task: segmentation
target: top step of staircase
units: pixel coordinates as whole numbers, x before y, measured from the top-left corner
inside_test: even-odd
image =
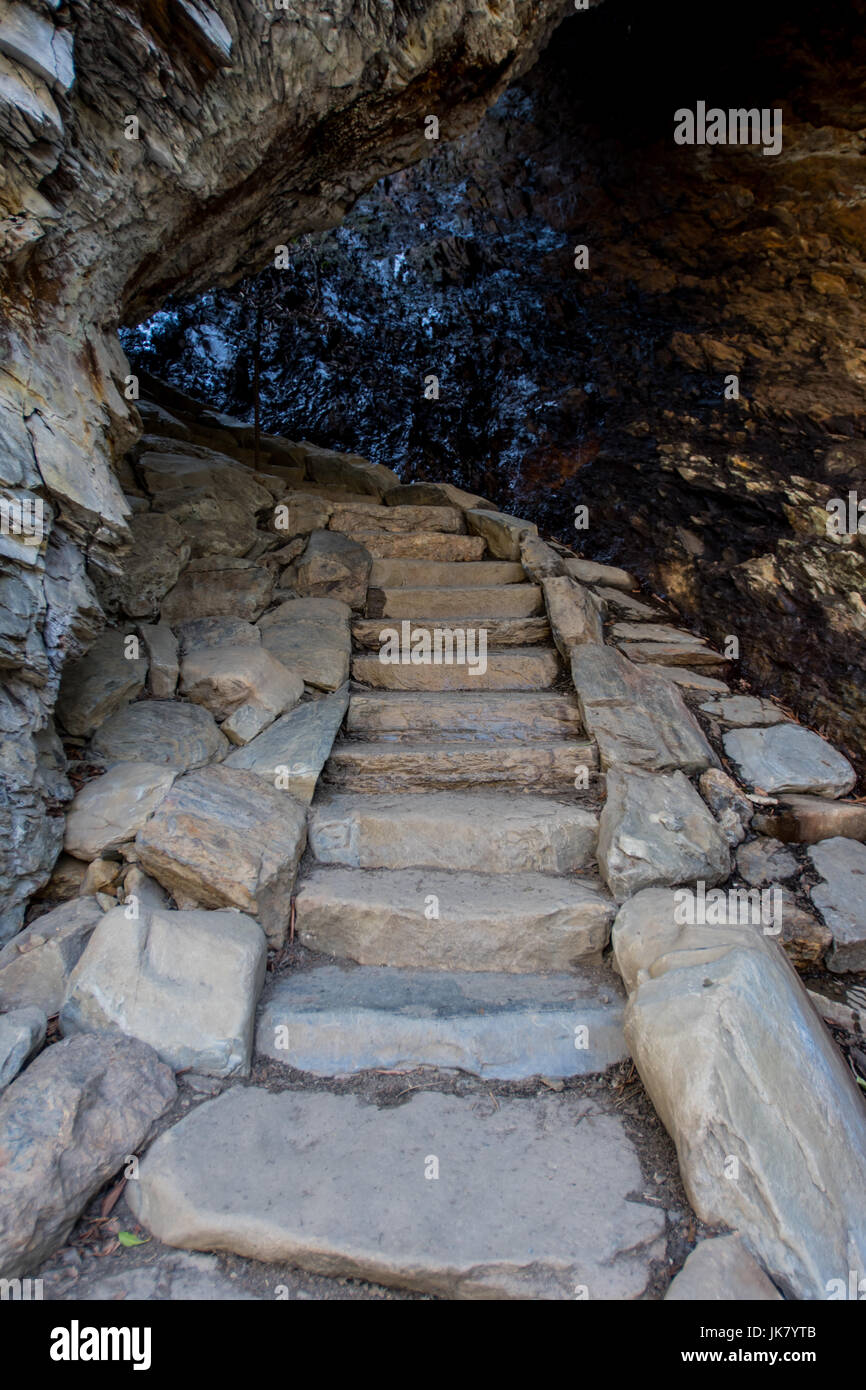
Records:
[[[401,559],[377,559],[373,562],[369,583],[371,588],[389,589],[405,587],[446,588],[461,587],[493,587],[526,582],[526,576],[521,564],[507,561],[470,561],[456,562]]]

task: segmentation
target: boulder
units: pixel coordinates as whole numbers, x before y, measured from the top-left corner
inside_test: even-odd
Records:
[[[11,1083],[28,1060],[45,1039],[47,1024],[47,1018],[43,1010],[34,1006],[27,1006],[0,1014],[0,1093]]]
[[[288,792],[300,802],[308,805],[312,800],[318,778],[326,761],[347,709],[349,696],[346,686],[332,695],[303,703],[271,725],[268,729],[228,756],[224,766],[247,770]]]
[[[771,810],[756,812],[754,824],[755,828],[784,842],[812,844],[838,836],[866,842],[866,804],[829,800],[821,797],[789,794],[779,798],[780,804]]]
[[[665,1295],[665,1301],[767,1301],[780,1300],[781,1296],[759,1265],[748,1252],[739,1236],[735,1234],[701,1240],[687,1258],[683,1267],[671,1283]]]
[[[131,518],[129,525],[132,541],[131,548],[119,559],[119,572],[101,581],[97,586],[103,601],[110,606],[118,606],[122,612],[132,617],[148,617],[158,612],[161,599],[176,583],[180,573],[190,558],[191,550],[185,532],[173,517],[153,512],[146,512]]]
[[[559,576],[542,580],[545,605],[554,642],[562,655],[569,660],[572,647],[585,643],[604,644],[601,601],[588,589],[567,576]]]
[[[812,900],[832,933],[833,943],[826,959],[827,968],[835,972],[866,971],[866,847],[861,842],[836,836],[809,847],[808,854],[822,881],[810,889]]]
[[[389,506],[453,506],[464,510],[481,509],[496,512],[494,504],[479,496],[447,483],[418,482],[394,487],[384,494],[382,501]]]
[[[163,620],[174,626],[182,621],[215,615],[234,617],[252,621],[259,617],[269,602],[274,582],[273,571],[250,560],[226,556],[192,560],[181,575],[177,583],[165,597],[161,610]]]
[[[730,846],[734,847],[743,841],[753,816],[754,806],[729,775],[717,768],[711,768],[701,774],[699,781],[700,792],[713,812]]]
[[[263,645],[286,666],[299,673],[307,684],[323,690],[336,690],[349,679],[351,644],[350,624],[351,610],[347,603],[332,598],[298,599],[284,603],[261,619],[259,626]]]
[[[813,792],[835,798],[851,790],[856,781],[856,773],[847,759],[816,733],[790,721],[767,727],[734,729],[724,735],[725,753],[735,765],[742,780],[751,787],[769,795],[787,792]]]
[[[248,1075],[250,1063],[255,1009],[264,979],[267,943],[258,922],[236,911],[172,911],[146,908],[130,921],[121,907],[107,913],[97,927],[70,978],[59,1022],[64,1035],[114,1029],[146,1042],[176,1071],[187,1069],[213,1076]]]
[[[218,719],[225,720],[222,731],[235,743],[247,742],[249,738],[239,737],[241,729],[255,727],[256,734],[299,701],[305,688],[302,677],[285,666],[264,647],[260,645],[201,647],[185,653],[181,673],[181,692],[195,703],[203,705]],[[241,717],[234,723],[228,717],[237,715]]]
[[[137,629],[145,648],[149,663],[148,684],[150,694],[155,699],[170,699],[174,696],[177,684],[179,670],[178,661],[178,644],[173,632],[167,623],[142,624]]]
[[[160,507],[160,494],[173,493],[168,501],[173,502],[179,489],[204,491],[213,497],[233,500],[240,504],[247,515],[253,515],[270,507],[272,503],[271,493],[258,482],[250,471],[236,460],[200,445],[168,452],[144,452],[139,455],[138,467],[148,489],[155,500],[154,507]]]
[[[110,768],[105,774],[86,783],[76,795],[67,813],[64,847],[69,854],[89,862],[133,839],[137,831],[156,808],[174,781],[177,771],[162,764],[142,763],[120,763]]]
[[[527,535],[537,535],[537,526],[525,519],[521,519],[501,512],[481,509],[467,510],[464,518],[469,532],[484,539],[492,556],[507,561],[519,561],[521,557],[520,548],[521,539]]]
[[[218,728],[211,714],[201,706],[173,701],[145,700],[136,703],[109,719],[99,730],[91,745],[90,756],[95,762],[107,765],[119,762],[138,762],[142,760],[184,771],[202,767],[220,759],[229,748],[228,742]]]
[[[222,766],[203,769],[180,776],[156,812],[137,835],[136,846],[141,868],[171,893],[180,908],[207,907],[235,907],[259,920],[272,946],[282,945],[289,922],[291,896],[299,861],[306,842],[306,816],[300,803],[253,773],[234,767]]]
[[[298,447],[303,453],[307,476],[315,482],[327,486],[372,496],[379,499],[386,493],[401,483],[398,475],[385,466],[372,464],[359,456],[342,454],[301,441]]]
[[[283,497],[273,511],[271,523],[275,530],[287,539],[306,536],[316,531],[326,529],[335,506],[334,502],[319,494],[301,491],[296,493],[290,493]]]
[[[755,886],[762,886],[778,881],[789,879],[799,871],[799,865],[793,854],[786,850],[782,843],[770,838],[760,837],[741,846],[736,857],[737,872],[748,883]]]
[[[88,1202],[151,1137],[157,1122],[176,1097],[176,1086],[171,1072],[144,1042],[114,1034],[92,1034],[63,1040],[47,1049],[0,1095],[0,1276],[11,1279],[28,1273],[65,1241]]]
[[[213,495],[213,489],[184,488],[170,490],[159,495],[154,504],[155,508],[174,521],[188,543],[189,557],[195,559],[220,556],[237,557],[247,554],[256,539],[256,515],[241,501],[225,496]]]
[[[191,620],[179,624],[177,628],[180,651],[182,655],[195,649],[225,646],[257,646],[261,641],[261,633],[259,627],[242,619],[224,616],[211,616]]]
[[[786,721],[786,715],[769,700],[739,695],[709,702],[701,705],[700,709],[721,723],[741,727],[750,726],[755,727],[772,725]]]
[[[36,1006],[50,1017],[58,1013],[63,1000],[69,975],[83,952],[93,931],[103,916],[103,910],[92,895],[64,903],[40,917],[0,950],[0,1009],[9,1010],[27,1006]]]
[[[368,551],[349,537],[338,532],[321,530],[312,533],[305,549],[296,566],[295,588],[303,598],[328,597],[345,602],[350,608],[361,609],[365,604],[372,559]]]
[[[536,535],[526,534],[520,539],[520,561],[527,577],[531,582],[539,584],[545,579],[564,574],[563,560],[554,550]]]
[[[603,876],[617,902],[654,884],[684,884],[700,880],[711,886],[728,878],[731,869],[729,845],[722,831],[695,789],[682,773],[654,774],[611,770],[607,777],[607,799],[599,820],[598,862]]]
[[[618,567],[605,565],[581,558],[569,557],[564,559],[565,572],[580,582],[595,585],[603,585],[611,589],[625,591],[637,589],[637,582],[630,574]]]
[[[126,652],[136,650],[128,640],[129,634],[119,630],[110,630],[101,634],[83,657],[68,664],[64,671],[57,703],[57,718],[69,735],[89,736],[113,714],[126,705],[143,691],[147,673],[147,662],[143,657],[127,656]]]

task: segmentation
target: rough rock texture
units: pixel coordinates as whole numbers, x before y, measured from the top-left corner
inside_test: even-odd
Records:
[[[61,1008],[69,975],[83,952],[93,931],[103,916],[102,908],[92,895],[74,899],[41,916],[0,951],[0,1008],[7,1009],[30,1005],[38,1006],[50,1017]]]
[[[263,645],[286,666],[300,674],[307,683],[319,689],[335,690],[344,684],[349,674],[351,643],[349,623],[351,611],[347,603],[332,598],[311,598],[287,602],[269,612],[259,623]]]
[[[158,805],[171,786],[176,774],[175,770],[159,763],[118,763],[102,776],[89,781],[77,794],[67,814],[64,848],[69,854],[89,862],[133,839],[137,831]]]
[[[2,767],[16,831],[3,847],[11,852],[9,913],[49,876],[58,846],[44,828],[46,791],[32,773],[44,760],[35,739],[54,703],[63,661],[80,654],[100,629],[100,608],[75,545],[81,546],[94,573],[111,570],[131,511],[111,464],[133,441],[139,428],[134,387],[114,329],[157,308],[170,293],[225,283],[274,258],[274,247],[340,220],[361,191],[385,173],[429,154],[424,117],[437,111],[446,140],[468,131],[514,76],[529,67],[566,7],[560,0],[510,0],[495,9],[422,3],[360,12],[344,0],[290,10],[243,5],[236,0],[175,7],[170,23],[162,9],[99,1],[72,12],[40,11],[40,41],[27,50],[5,47],[6,99],[2,121],[6,176],[0,199],[0,264],[8,310],[0,407],[0,482],[23,499],[47,499],[45,535],[37,545],[9,543],[8,593],[16,618],[2,637],[12,697],[4,710],[11,749]],[[399,481],[382,469],[380,489]]]
[[[140,1166],[141,1180],[129,1194],[136,1216],[160,1239],[191,1249],[220,1247],[263,1260],[285,1260],[314,1272],[347,1275],[458,1298],[631,1299],[647,1286],[650,1259],[663,1252],[664,1213],[632,1196],[641,1191],[641,1171],[620,1119],[575,1096],[506,1100],[482,1110],[469,1099],[430,1093],[413,1096],[403,1105],[378,1109],[354,1097],[233,1088],[229,1093],[203,1105],[160,1138]]]
[[[811,898],[833,935],[833,946],[827,957],[828,968],[838,972],[866,970],[866,847],[859,842],[841,837],[833,837],[809,848],[808,854],[822,881],[811,888]]]
[[[655,884],[686,884],[700,879],[710,886],[723,881],[730,873],[731,861],[727,839],[700,796],[682,773],[658,774],[627,772],[615,769],[608,772],[606,801],[599,822],[598,858],[600,869],[614,897],[619,901]]]
[[[768,727],[733,729],[724,736],[725,752],[737,768],[743,781],[748,785],[770,795],[785,792],[813,792],[832,797],[838,797],[851,790],[856,780],[854,769],[845,757],[813,731],[789,722]]]
[[[701,1240],[687,1258],[682,1269],[672,1282],[665,1296],[666,1301],[772,1301],[781,1299],[781,1295],[746,1249],[738,1235],[731,1235]]]
[[[318,778],[327,759],[345,714],[348,702],[348,686],[332,694],[300,705],[278,720],[243,747],[236,750],[225,759],[227,767],[247,770],[288,792],[299,801],[307,804],[312,800]]]
[[[110,630],[100,636],[85,656],[69,666],[64,675],[57,706],[58,719],[69,734],[88,736],[102,725],[106,719],[134,699],[143,689],[147,673],[147,663],[143,658],[127,655],[127,635],[122,631]]]
[[[90,755],[96,763],[137,762],[144,760],[184,771],[201,767],[222,758],[229,747],[228,741],[218,728],[210,712],[200,706],[165,700],[138,701],[106,721],[91,743]]]
[[[134,1039],[103,1033],[65,1040],[47,1049],[0,1097],[0,1277],[17,1277],[30,1271],[65,1239],[87,1202],[150,1137],[156,1122],[175,1098],[175,1078],[150,1047]]]
[[[0,1014],[0,1091],[10,1084],[32,1054],[41,1044],[46,1035],[47,1019],[45,1013],[37,1007],[28,1006]]]

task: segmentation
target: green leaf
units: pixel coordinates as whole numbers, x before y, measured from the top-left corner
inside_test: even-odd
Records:
[[[131,1232],[125,1231],[120,1231],[117,1237],[121,1245],[128,1248],[138,1246],[149,1242],[148,1240],[137,1236]]]

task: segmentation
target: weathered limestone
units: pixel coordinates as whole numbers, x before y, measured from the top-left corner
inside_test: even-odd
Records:
[[[748,883],[755,886],[761,886],[792,878],[799,870],[798,862],[790,852],[786,850],[781,842],[763,837],[760,837],[741,846],[737,853],[736,860],[737,873]]]
[[[408,664],[381,660],[379,654],[364,653],[353,657],[352,674],[355,680],[372,688],[415,691],[480,690],[539,690],[549,688],[560,674],[560,660],[553,647],[508,648],[481,652],[481,640],[478,629],[461,629],[462,639],[456,637],[454,629],[442,629],[451,633],[447,646],[443,637],[441,651],[452,656],[452,662]],[[385,629],[392,644],[400,642],[400,629]],[[421,646],[424,633],[416,634],[413,630],[412,643]],[[455,656],[463,656],[463,661],[453,660]]]
[[[310,948],[368,965],[390,965],[425,969],[490,970],[516,972],[568,970],[575,961],[597,962],[606,943],[615,905],[598,889],[571,878],[558,879],[539,874],[482,875],[437,869],[369,870],[315,866],[299,882],[296,897],[296,931],[299,939]]]
[[[370,553],[362,546],[348,536],[336,531],[319,530],[312,533],[305,549],[295,566],[295,587],[302,598],[328,597],[347,603],[351,608],[361,609],[365,602],[372,561]]]
[[[410,484],[403,484],[388,491],[381,500],[388,506],[401,506],[406,505],[419,506],[454,507],[465,511],[474,509],[495,510],[492,504],[485,499],[446,483],[428,482],[419,482]]]
[[[171,699],[175,694],[179,672],[178,643],[172,630],[167,623],[160,622],[155,624],[141,624],[138,628],[138,633],[144,645],[148,660],[148,686],[150,695],[155,699]]]
[[[564,574],[563,560],[556,552],[536,535],[524,534],[520,541],[520,557],[523,570],[527,578],[540,585],[544,579]]]
[[[67,853],[89,862],[133,839],[137,831],[156,808],[173,783],[176,771],[161,764],[143,762],[139,763],[120,763],[110,768],[105,774],[86,783],[76,795],[67,813],[64,846]]]
[[[182,572],[176,585],[169,591],[161,605],[161,618],[173,626],[186,620],[211,616],[222,615],[254,621],[262,614],[270,599],[274,583],[272,571],[249,560],[231,556],[218,556],[192,560]]]
[[[338,503],[333,506],[328,525],[331,530],[350,534],[360,530],[393,534],[414,535],[418,533],[461,534],[466,535],[466,524],[461,510],[451,506],[426,506],[400,505],[359,508],[355,503]]]
[[[834,836],[810,847],[807,854],[823,880],[810,889],[811,898],[833,935],[833,945],[826,958],[827,967],[834,972],[866,971],[866,846],[857,841]]]
[[[245,747],[236,750],[224,761],[227,767],[244,769],[290,793],[298,801],[308,805],[312,799],[319,776],[330,752],[348,705],[348,686],[332,694],[300,705],[249,742]]]
[[[435,736],[476,741],[533,741],[580,735],[583,731],[578,705],[573,695],[549,691],[529,693],[509,692],[475,695],[461,692],[419,693],[356,692],[351,695],[346,723],[347,733],[394,741],[428,740]]]
[[[122,557],[119,574],[106,579],[99,584],[100,596],[107,605],[120,607],[121,612],[131,617],[148,617],[158,612],[161,599],[173,588],[190,557],[191,549],[183,528],[169,515],[152,512],[147,512],[131,518],[129,525],[132,539],[131,549]]]
[[[545,797],[484,792],[430,792],[418,795],[407,793],[373,796],[320,794],[311,812],[308,831],[310,848],[318,861],[358,868],[400,868],[423,865],[445,869],[494,873],[528,872],[571,873],[585,866],[595,854],[598,827],[597,816],[579,806]]]
[[[572,649],[571,669],[585,727],[597,742],[603,767],[628,766],[647,771],[662,772],[678,768],[687,772],[701,771],[716,762],[712,749],[675,687],[649,670],[639,669],[613,648],[587,644]]]
[[[518,743],[492,742],[414,743],[376,743],[348,742],[335,746],[325,769],[325,781],[333,786],[355,791],[422,790],[471,788],[481,786],[526,788],[564,792],[573,786],[578,768],[594,769],[597,761],[593,743],[582,741]]]
[[[528,617],[524,618],[487,618],[477,620],[474,625],[485,629],[488,647],[519,647],[531,645],[549,643],[551,639],[551,629],[546,617]],[[351,625],[353,639],[359,646],[379,651],[383,639],[381,635],[391,624],[382,619],[355,618]],[[413,634],[428,633],[431,641],[436,630],[444,625],[432,619],[420,620],[414,619],[411,624]],[[458,626],[456,619],[451,626]]]
[[[349,676],[351,643],[349,624],[351,610],[347,604],[333,598],[297,599],[284,603],[263,617],[259,625],[263,645],[286,666],[301,675],[305,682],[319,689],[336,690],[346,682]]]
[[[118,762],[137,762],[145,758],[150,763],[161,764],[183,771],[199,768],[221,759],[229,747],[228,741],[218,728],[211,714],[201,706],[173,701],[144,700],[128,707],[106,721],[98,731],[91,745],[90,754],[92,760],[106,765]]]
[[[701,1221],[735,1228],[778,1288],[790,1298],[825,1299],[829,1280],[846,1280],[849,1268],[866,1268],[866,1215],[861,1198],[866,1180],[866,1116],[861,1098],[843,1060],[778,946],[752,926],[676,926],[674,893],[656,889],[640,893],[621,908],[613,932],[614,953],[630,995],[624,1027],[629,1048],[659,1116],[674,1139],[687,1195]],[[797,1085],[791,1085],[792,1058],[797,1068]]]
[[[608,566],[580,558],[566,557],[563,562],[566,572],[581,583],[606,586],[614,590],[628,591],[638,588],[635,579],[625,571],[615,566]]]
[[[258,646],[261,642],[261,631],[259,627],[242,619],[226,616],[212,616],[185,621],[176,626],[181,654],[185,654],[198,649],[226,646]]]
[[[72,735],[90,735],[109,717],[142,692],[147,674],[147,661],[140,657],[127,657],[127,634],[119,630],[109,630],[99,636],[83,657],[68,666],[64,673],[57,705],[57,716],[63,727]]]
[[[0,1015],[0,1093],[11,1083],[31,1056],[41,1045],[46,1035],[47,1019],[44,1011],[34,1006],[26,1006]]]
[[[617,621],[612,627],[612,635],[615,640],[655,643],[674,644],[700,648],[706,645],[705,639],[692,633],[662,622],[647,622]]]
[[[268,726],[278,716],[297,704],[304,692],[304,683],[300,674],[287,668],[263,646],[235,646],[201,647],[185,652],[181,672],[181,692],[195,703],[203,705],[218,719],[223,720],[222,731],[233,743],[244,743]]]
[[[638,663],[662,664],[672,668],[679,666],[709,666],[714,667],[726,664],[726,658],[707,646],[676,641],[667,642],[637,641],[624,641],[619,643],[619,650],[632,661]]]
[[[215,1076],[247,1075],[250,1066],[255,1008],[264,979],[267,943],[259,924],[246,915],[232,911],[173,911],[146,909],[130,921],[120,907],[104,915],[72,973],[59,1020],[64,1035],[115,1028],[150,1045],[175,1070],[189,1069]]]
[[[492,581],[489,585],[434,587],[386,585],[378,596],[371,592],[368,601],[368,612],[386,618],[414,618],[426,620],[468,618],[518,618],[534,616],[545,612],[541,587],[511,580],[503,584]],[[465,573],[467,568],[465,564],[457,567]],[[494,562],[485,562],[485,569]]]
[[[216,494],[214,488],[184,488],[170,490],[159,494],[154,501],[155,512],[162,512],[179,526],[185,539],[189,544],[190,557],[194,559],[214,558],[219,556],[238,557],[246,555],[256,540],[256,519],[254,513],[240,501],[228,496]]]
[[[171,893],[180,908],[205,907],[235,907],[259,920],[271,945],[281,946],[288,926],[291,893],[307,834],[303,808],[291,795],[266,784],[264,779],[240,768],[221,766],[191,772],[179,778],[148,823],[139,831],[135,841],[141,867]]]
[[[613,896],[619,901],[655,884],[682,884],[700,880],[711,886],[728,878],[731,867],[728,840],[702,800],[683,773],[657,774],[611,770],[607,774],[607,797],[599,822],[598,863]]]
[[[524,583],[526,577],[521,564],[502,561],[457,562],[456,563],[404,560],[375,560],[370,571],[369,581],[370,587],[383,589],[428,587],[463,589],[470,587],[496,587]],[[419,616],[433,617],[442,616],[431,609]],[[486,611],[482,607],[478,613]]]
[[[400,479],[392,470],[382,465],[374,465],[359,456],[338,453],[301,441],[298,447],[302,450],[306,467],[307,476],[315,482],[379,498],[400,484]]]
[[[482,560],[486,542],[479,536],[446,534],[430,531],[419,531],[413,534],[395,534],[383,530],[375,531],[359,529],[345,530],[345,534],[365,549],[371,557],[378,559],[392,559],[401,558],[419,560],[423,559],[438,562],[472,562]]]
[[[506,561],[520,561],[520,541],[527,534],[537,535],[537,526],[531,522],[499,512],[478,509],[465,511],[467,529],[474,535],[481,537],[486,543],[491,555]]]
[[[39,1007],[49,1018],[58,1012],[63,1000],[69,975],[83,952],[93,931],[103,916],[102,908],[92,895],[64,903],[40,917],[0,950],[0,1009],[9,1010],[29,1006]]]
[[[650,1260],[663,1252],[664,1216],[658,1209],[626,1198],[641,1190],[640,1168],[619,1118],[571,1094],[536,1100],[504,1100],[483,1110],[470,1100],[433,1093],[414,1094],[403,1106],[378,1109],[352,1097],[235,1088],[198,1108],[158,1140],[143,1161],[131,1200],[137,1217],[160,1239],[192,1249],[218,1247],[263,1260],[285,1260],[315,1272],[346,1275],[453,1297],[572,1299],[581,1287],[592,1299],[637,1298],[648,1283]],[[440,1180],[424,1183],[424,1171],[434,1152]],[[390,1154],[388,1183],[382,1182],[382,1153]]]
[[[645,619],[654,619],[659,617],[659,610],[637,599],[633,595],[618,588],[609,587],[594,580],[584,582],[591,582],[599,598],[608,606],[630,618]],[[571,568],[573,561],[566,561],[567,572],[576,578],[580,578],[578,572]],[[588,564],[591,562],[578,562],[578,564]]]
[[[29,1272],[66,1239],[83,1208],[128,1157],[148,1141],[157,1121],[174,1099],[176,1088],[171,1072],[144,1043],[117,1035],[96,1034],[62,1041],[45,1050],[0,1096],[0,1277],[13,1278]]]
[[[568,576],[560,576],[541,580],[545,604],[554,641],[562,656],[569,660],[572,647],[584,643],[603,644],[602,605],[592,592]]]
[[[755,828],[784,842],[812,844],[838,836],[854,840],[866,841],[866,805],[827,799],[813,796],[787,794],[779,798],[780,804],[767,811],[756,812]]]
[[[256,1033],[256,1052],[277,1062],[319,1075],[332,1076],[373,1068],[396,1069],[430,1066],[459,1069],[481,1076],[512,1080],[535,1075],[557,1077],[601,1071],[626,1057],[622,1026],[623,992],[615,975],[598,967],[567,974],[529,975],[415,971],[360,967],[325,966],[279,978],[261,1010]]]
[[[721,723],[741,727],[746,726],[755,727],[785,722],[787,717],[781,710],[770,701],[749,696],[740,695],[714,701],[701,705],[701,709]]]
[[[719,768],[710,768],[700,775],[699,784],[700,792],[713,812],[730,846],[734,847],[743,841],[752,820],[754,808],[752,803],[742,792],[734,780]]]
[[[759,1265],[751,1256],[738,1235],[730,1235],[701,1240],[688,1256],[683,1267],[671,1283],[665,1296],[666,1301],[767,1301],[780,1300],[781,1296]]]
[[[779,893],[781,929],[774,937],[797,970],[809,970],[822,965],[833,943],[832,932],[817,915],[806,910],[799,905],[793,892],[779,884],[771,884],[772,889]]]
[[[785,792],[813,792],[836,798],[851,790],[856,780],[856,775],[849,761],[817,734],[795,723],[788,722],[766,727],[734,729],[724,735],[725,752],[736,766],[743,782],[770,795]]]

